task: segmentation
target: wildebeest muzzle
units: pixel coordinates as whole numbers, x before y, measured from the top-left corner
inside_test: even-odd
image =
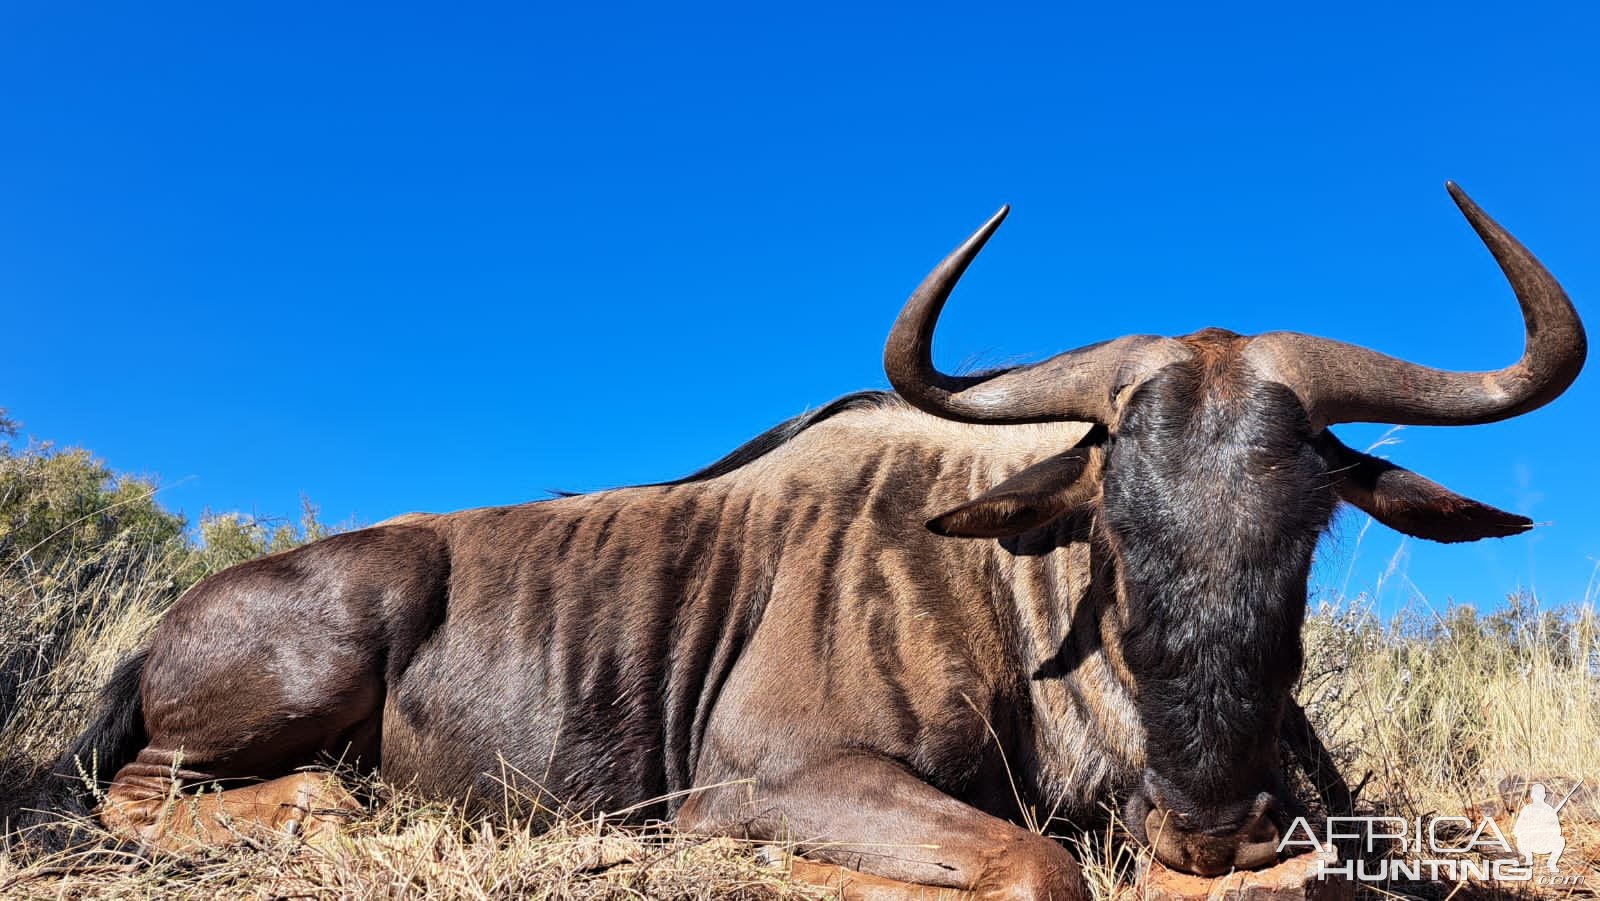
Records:
[[[1242,812],[1242,816],[1225,809],[1202,812],[1187,811],[1160,803],[1161,792],[1138,791],[1129,798],[1124,809],[1124,820],[1130,832],[1150,846],[1156,859],[1169,868],[1206,877],[1222,875],[1234,870],[1260,869],[1277,863],[1280,857],[1278,849],[1285,827],[1288,806],[1272,793],[1263,791],[1250,800],[1226,807]]]

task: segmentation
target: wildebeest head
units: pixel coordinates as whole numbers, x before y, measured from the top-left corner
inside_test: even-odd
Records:
[[[1072,351],[1031,366],[972,376],[948,376],[932,366],[931,343],[937,317],[957,280],[1008,212],[1003,209],[936,268],[909,299],[888,340],[884,361],[890,380],[902,397],[930,414],[966,422],[1002,424],[1070,420],[1098,424],[1083,443],[1018,474],[928,524],[941,535],[999,539],[1037,529],[1074,510],[1092,510],[1095,539],[1114,561],[1120,665],[1131,687],[1146,732],[1144,777],[1125,808],[1131,830],[1152,841],[1157,856],[1170,866],[1207,875],[1270,863],[1292,804],[1278,776],[1277,740],[1280,718],[1303,661],[1299,636],[1314,548],[1341,498],[1407,535],[1448,542],[1512,535],[1532,528],[1529,520],[1462,497],[1420,476],[1344,446],[1326,429],[1340,422],[1458,425],[1492,422],[1531,411],[1559,395],[1576,377],[1587,353],[1583,326],[1559,285],[1531,254],[1451,183],[1448,190],[1512,283],[1526,320],[1526,349],[1520,362],[1497,372],[1459,373],[1430,369],[1359,347],[1285,331],[1247,337],[1212,328],[1180,338],[1128,336]]]

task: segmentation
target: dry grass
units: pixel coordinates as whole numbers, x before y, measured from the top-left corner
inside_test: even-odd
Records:
[[[1300,697],[1353,785],[1368,774],[1359,808],[1404,816],[1471,811],[1497,815],[1509,835],[1508,806],[1520,805],[1520,797],[1499,797],[1502,779],[1537,777],[1562,786],[1580,779],[1594,794],[1580,795],[1561,813],[1572,844],[1568,859],[1586,866],[1589,887],[1600,887],[1600,755],[1600,619],[1591,607],[1542,612],[1527,598],[1517,598],[1501,613],[1479,617],[1469,607],[1382,622],[1358,606],[1324,606],[1307,623],[1308,670]],[[153,857],[100,849],[26,860],[0,854],[0,898],[213,898],[815,898],[817,892],[787,883],[781,867],[763,866],[746,843],[611,826],[601,817],[571,817],[545,833],[515,824],[472,822],[454,810],[381,789],[372,815],[350,825],[335,841],[313,847],[255,841],[189,858]],[[95,692],[119,657],[138,646],[178,590],[150,550],[113,543],[67,570],[47,572],[0,564],[0,796],[31,776],[31,768],[59,751],[87,718]],[[1138,855],[1107,829],[1066,837],[1080,857],[1096,898],[1132,898]],[[1453,887],[1394,884],[1384,891],[1444,899]]]
[[[42,570],[24,559],[0,561],[0,793],[26,777],[28,769],[60,753],[86,723],[99,692],[119,659],[139,647],[180,591],[174,573],[173,547],[141,545],[122,538],[73,559]]]
[[[1385,626],[1358,608],[1323,608],[1308,624],[1306,642],[1311,659],[1300,695],[1328,742],[1342,748],[1350,771],[1372,771],[1371,796],[1406,810],[1460,808],[1494,794],[1500,777],[1535,774],[1583,780],[1600,791],[1600,629],[1600,619],[1592,605],[1544,612],[1529,597],[1517,595],[1501,611],[1484,618],[1469,607],[1456,607],[1438,615],[1409,611]]]
[[[819,893],[786,884],[782,869],[760,865],[752,848],[729,839],[690,838],[664,830],[612,829],[599,819],[569,818],[550,831],[536,832],[524,826],[468,821],[453,810],[401,798],[381,804],[372,816],[351,824],[333,839],[305,846],[287,838],[272,842],[251,841],[189,857],[165,856],[153,859],[101,851],[65,853],[19,865],[0,858],[0,896],[22,898],[342,898],[589,899],[598,898],[743,899],[818,898]]]

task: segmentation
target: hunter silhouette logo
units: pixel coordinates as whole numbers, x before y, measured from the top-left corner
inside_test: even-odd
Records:
[[[1549,855],[1547,866],[1550,872],[1557,872],[1559,858],[1567,846],[1558,814],[1560,810],[1577,790],[1578,786],[1574,787],[1561,802],[1553,807],[1546,801],[1546,787],[1541,783],[1533,783],[1529,789],[1529,800],[1518,813],[1513,825],[1512,834],[1517,847],[1528,867],[1533,865],[1535,855]]]

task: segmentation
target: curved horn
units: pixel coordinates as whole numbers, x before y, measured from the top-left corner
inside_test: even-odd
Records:
[[[1525,348],[1521,360],[1505,369],[1489,372],[1455,372],[1428,368],[1353,345],[1295,333],[1267,333],[1256,339],[1249,353],[1275,377],[1296,391],[1317,426],[1357,421],[1415,425],[1469,425],[1504,420],[1533,410],[1558,397],[1576,378],[1586,359],[1586,335],[1577,313],[1559,284],[1531,253],[1483,211],[1452,181],[1446,187],[1475,231],[1493,255],[1517,295],[1525,323]]]
[[[907,301],[888,336],[883,363],[890,382],[901,396],[918,408],[942,418],[975,423],[1017,423],[1066,420],[1109,423],[1117,390],[1143,376],[1153,365],[1178,352],[1169,339],[1133,335],[1067,352],[1030,366],[971,376],[951,376],[937,371],[932,361],[932,341],[937,319],[958,280],[1010,211],[1005,206],[949,255],[922,282]],[[1168,349],[1168,354],[1150,353],[1158,345]]]

